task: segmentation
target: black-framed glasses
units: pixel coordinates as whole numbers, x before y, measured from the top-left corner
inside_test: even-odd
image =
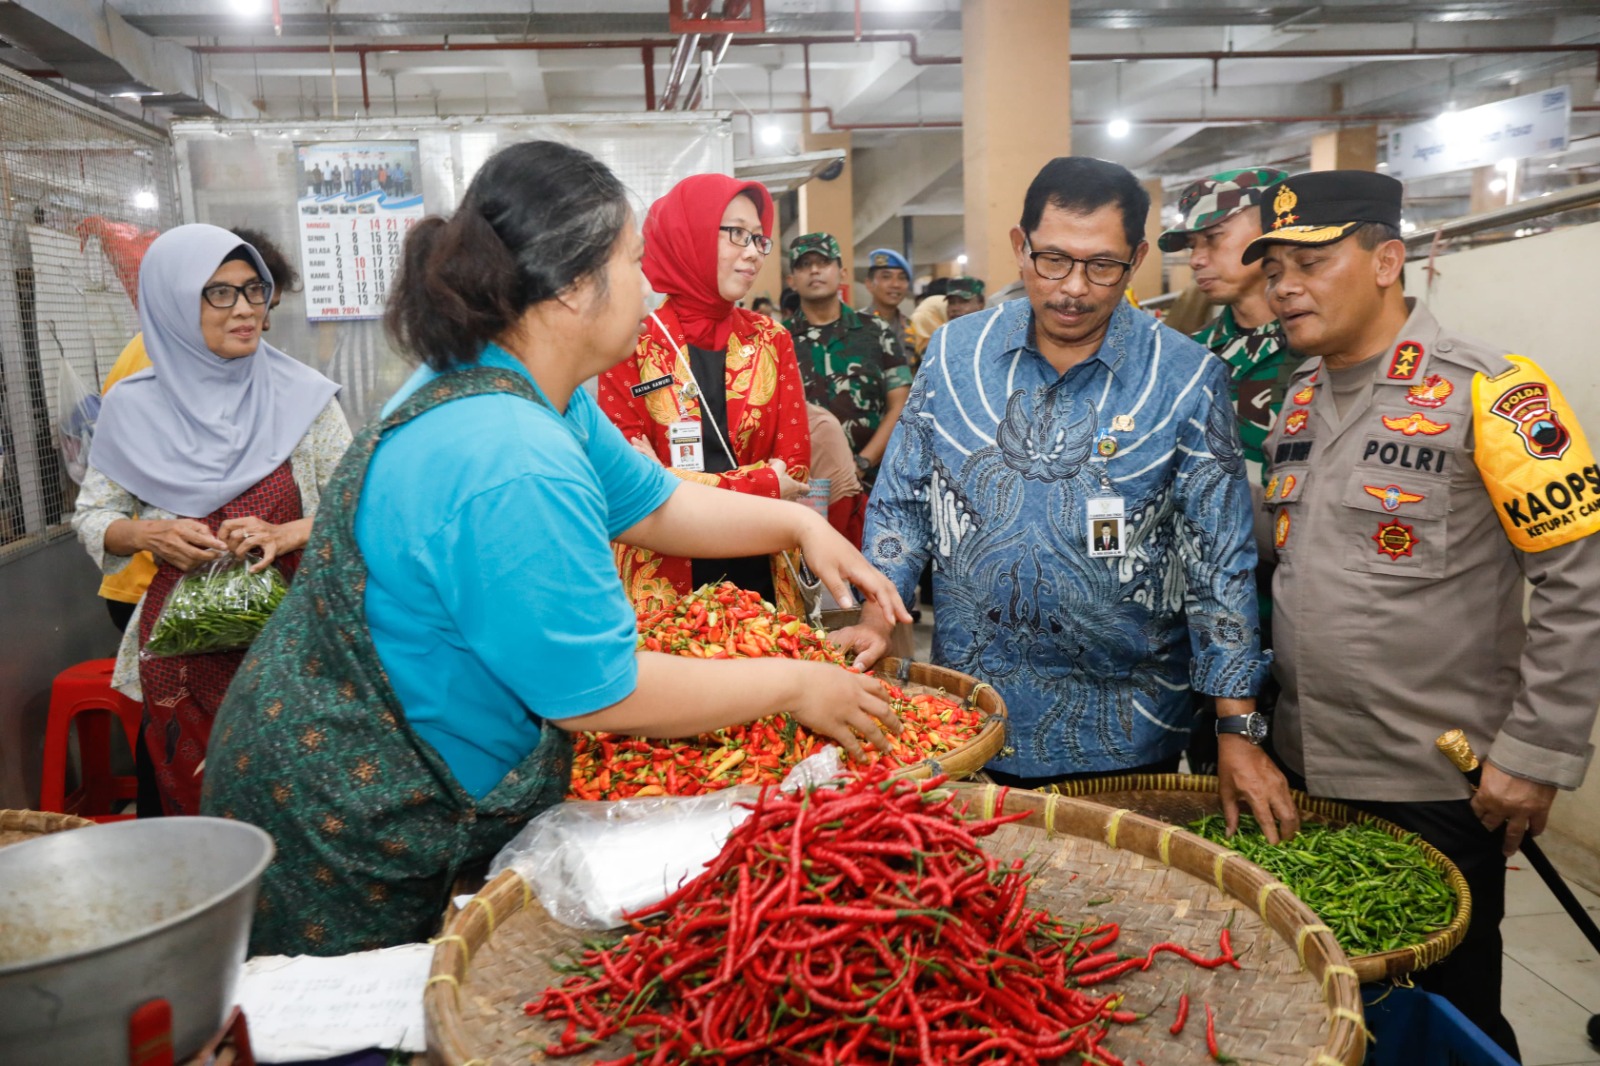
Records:
[[[1082,259],[1061,253],[1032,251],[1031,247],[1028,253],[1036,272],[1042,278],[1055,281],[1064,280],[1071,276],[1078,264],[1082,264],[1088,281],[1101,287],[1114,287],[1120,284],[1132,267],[1132,263],[1105,257]]]
[[[758,252],[763,255],[769,254],[774,246],[771,237],[755,234],[745,228],[736,226],[721,226],[720,229],[734,245],[741,247],[747,247],[753,244]]]
[[[201,294],[206,303],[217,309],[230,309],[236,305],[238,298],[242,295],[249,304],[257,306],[266,304],[270,294],[270,287],[258,279],[241,285],[234,285],[226,283],[214,283],[203,288]]]

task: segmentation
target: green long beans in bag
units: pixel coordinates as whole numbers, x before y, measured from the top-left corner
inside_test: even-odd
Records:
[[[186,574],[172,587],[141,654],[155,658],[238,650],[248,647],[262,629],[287,592],[287,582],[274,565],[258,573],[249,573],[249,563],[234,556],[226,556]]]

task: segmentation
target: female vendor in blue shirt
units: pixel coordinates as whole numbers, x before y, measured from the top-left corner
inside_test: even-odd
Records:
[[[824,664],[772,659],[709,661],[637,651],[635,617],[613,565],[612,540],[679,557],[749,557],[797,547],[842,604],[855,586],[888,621],[909,621],[898,593],[810,508],[680,481],[633,450],[579,385],[632,352],[646,311],[641,239],[621,182],[590,154],[548,141],[506,147],[483,166],[451,219],[427,218],[411,231],[386,314],[393,337],[424,363],[351,447],[327,490],[295,586],[250,652],[219,713],[206,774],[205,812],[255,823],[273,833],[278,852],[261,885],[252,954],[337,954],[423,939],[433,931],[458,872],[491,856],[524,823],[567,793],[574,730],[682,738],[784,712],[853,752],[899,728],[876,681]]]

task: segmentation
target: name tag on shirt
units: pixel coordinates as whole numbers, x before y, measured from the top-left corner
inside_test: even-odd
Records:
[[[672,467],[685,471],[700,472],[704,470],[703,440],[701,422],[692,420],[670,423],[668,430],[669,453]]]
[[[1125,557],[1125,502],[1121,496],[1100,496],[1087,499],[1087,529],[1088,555],[1092,558]]]
[[[672,375],[668,374],[630,387],[634,397],[640,398],[667,386],[671,385],[674,379]]]

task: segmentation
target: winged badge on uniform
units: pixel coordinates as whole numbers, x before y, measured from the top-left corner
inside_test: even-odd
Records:
[[[1406,401],[1412,405],[1425,408],[1434,409],[1443,406],[1448,398],[1455,390],[1450,382],[1438,374],[1430,374],[1417,384],[1410,386],[1407,392]]]

